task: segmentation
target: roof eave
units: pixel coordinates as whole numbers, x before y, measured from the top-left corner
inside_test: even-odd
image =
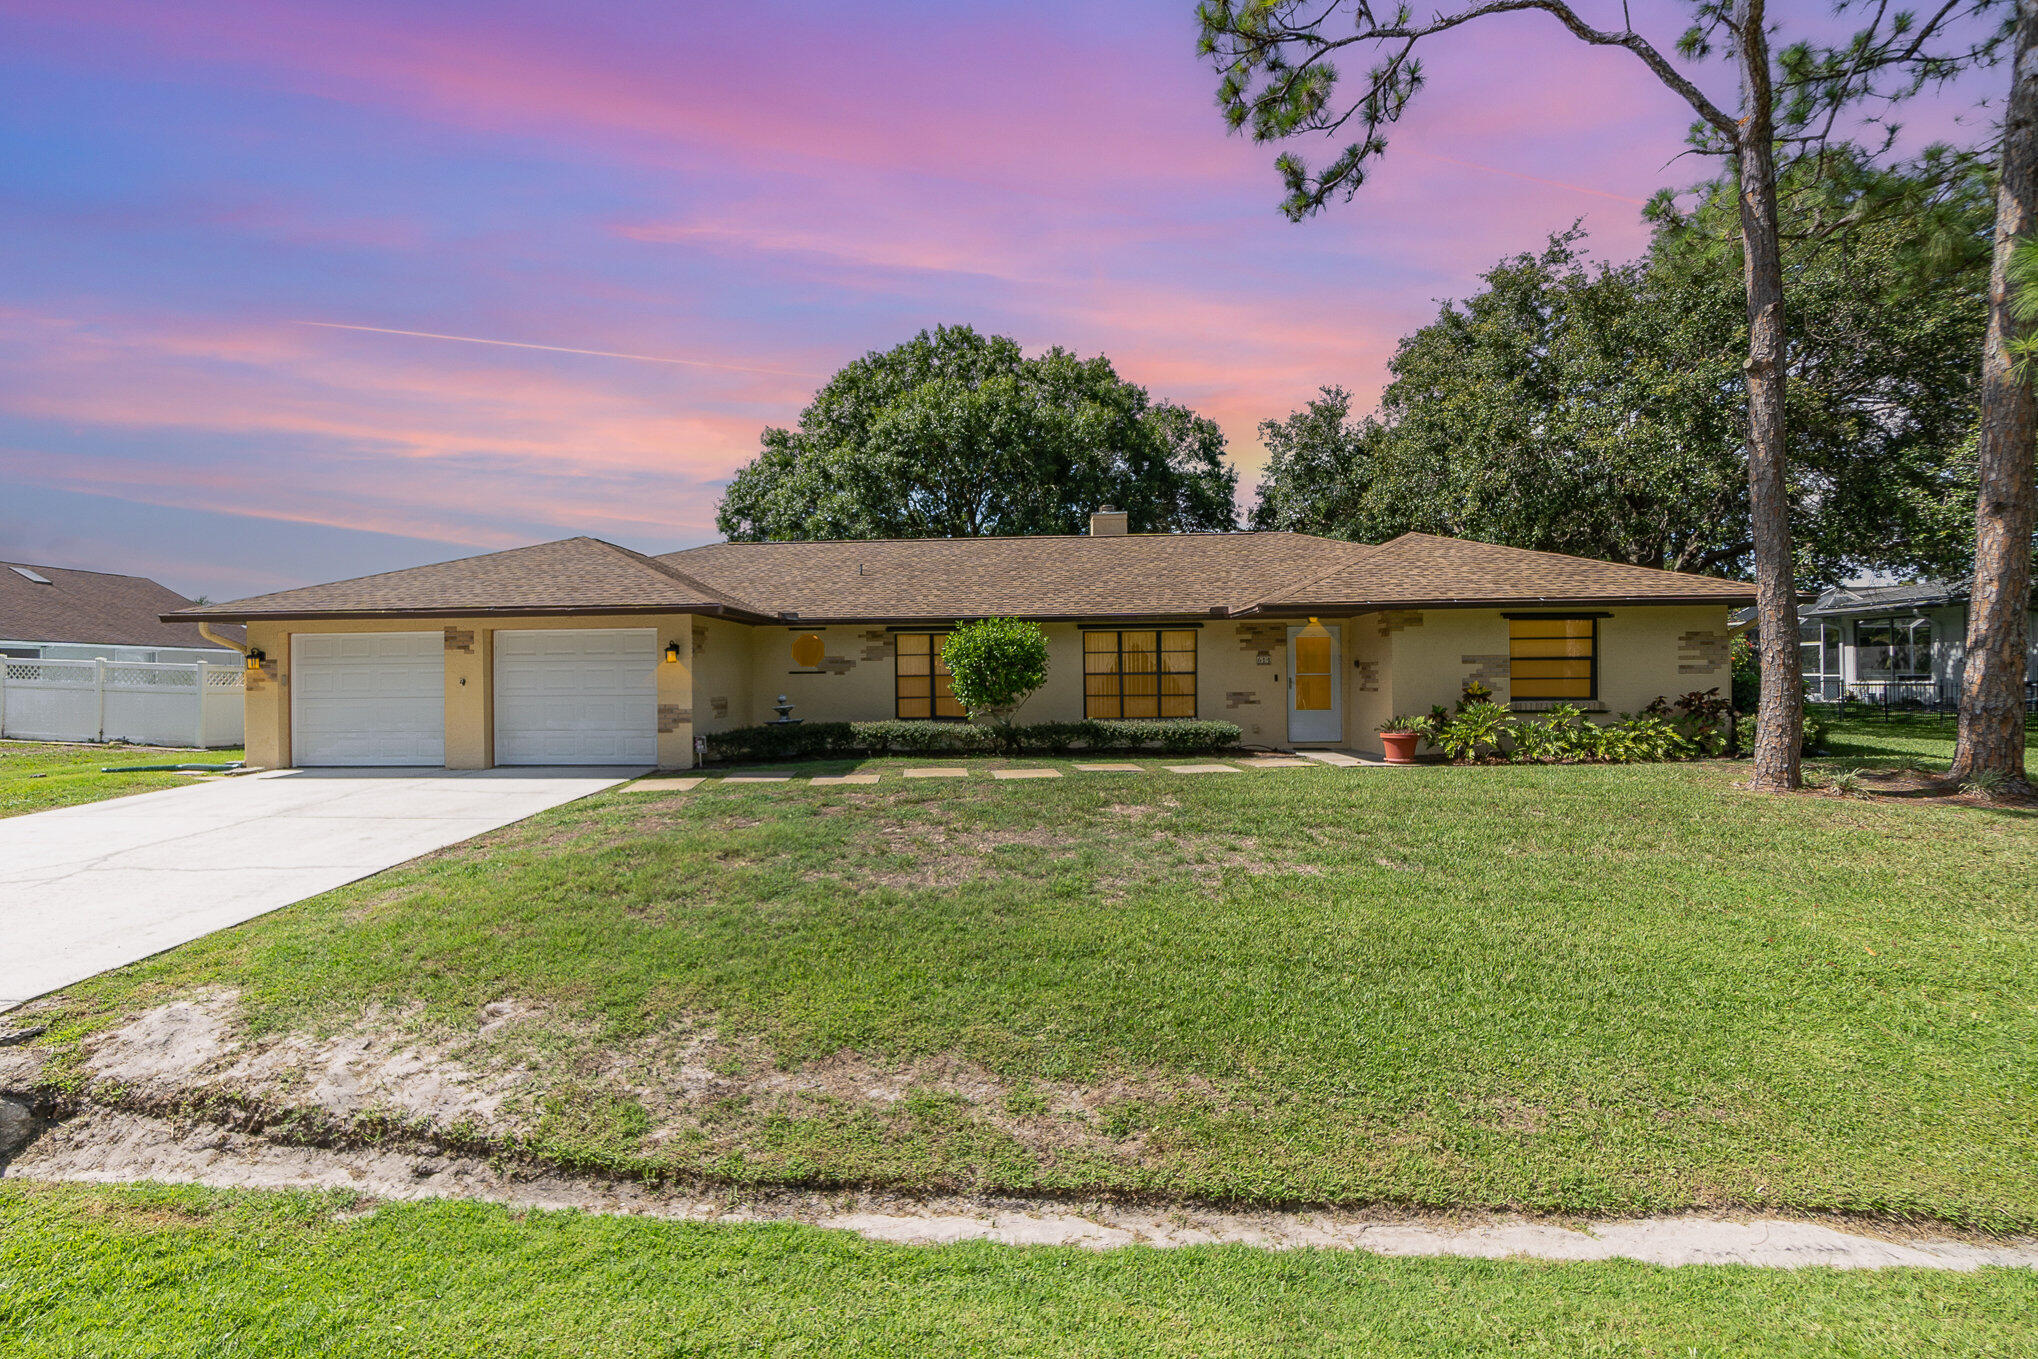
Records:
[[[1755,603],[1756,597],[1752,587],[1747,593],[1691,595],[1597,595],[1517,596],[1482,598],[1446,597],[1398,597],[1367,600],[1321,601],[1302,603],[1274,602],[1257,604],[1237,612],[1234,616],[1306,616],[1311,614],[1376,612],[1387,609],[1508,608],[1518,607],[1557,608],[1597,606],[1704,605],[1737,606]]]
[[[606,617],[649,614],[690,614],[720,616],[747,622],[766,623],[780,621],[764,614],[722,604],[643,604],[637,605],[470,606],[420,609],[314,610],[207,612],[184,611],[159,615],[163,622],[242,624],[254,622],[433,619],[474,617],[569,616]]]

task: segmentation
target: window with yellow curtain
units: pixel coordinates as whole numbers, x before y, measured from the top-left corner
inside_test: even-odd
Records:
[[[895,696],[897,717],[904,719],[963,719],[967,714],[953,694],[949,672],[942,655],[946,634],[900,633],[895,635],[896,661]]]
[[[1510,619],[1510,698],[1514,700],[1596,700],[1596,619],[1588,617],[1523,617]]]
[[[1193,718],[1196,714],[1196,634],[1194,630],[1158,630],[1084,631],[1085,713],[1091,719],[1174,717]]]

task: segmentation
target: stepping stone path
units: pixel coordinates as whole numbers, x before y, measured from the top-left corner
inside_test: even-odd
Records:
[[[886,775],[875,772],[857,772],[837,775],[802,776],[743,773],[720,775],[652,775],[623,786],[625,791],[650,792],[685,792],[705,783],[741,784],[805,782],[815,786],[871,785],[881,782]],[[1292,769],[1325,766],[1348,767],[1377,767],[1377,763],[1334,751],[1307,751],[1295,755],[1239,756],[1232,761],[1159,765],[1167,772],[1188,775],[1245,772],[1258,769]],[[1063,771],[1053,767],[1020,767],[985,770],[994,781],[1063,779]],[[973,771],[969,767],[933,766],[898,769],[897,774],[906,779],[968,779]],[[1149,773],[1153,765],[1130,762],[1087,762],[1072,764],[1074,770],[1089,773]]]

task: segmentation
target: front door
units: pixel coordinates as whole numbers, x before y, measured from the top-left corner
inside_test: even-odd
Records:
[[[1288,631],[1288,738],[1291,743],[1323,743],[1343,740],[1340,650],[1336,632],[1312,621],[1307,627],[1290,627]]]

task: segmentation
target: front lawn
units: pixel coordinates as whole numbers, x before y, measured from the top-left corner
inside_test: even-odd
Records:
[[[501,1095],[431,1118],[524,1153],[627,1173],[726,1182],[1138,1193],[1233,1200],[1516,1207],[1571,1214],[1642,1212],[1712,1205],[1881,1213],[1997,1228],[2038,1226],[2038,1101],[2029,1077],[2038,1043],[2038,816],[2007,810],[1753,795],[1735,789],[1745,765],[1290,770],[1217,775],[1089,774],[1055,781],[706,784],[686,794],[620,789],[540,817],[71,989],[46,1009],[51,1081],[91,1079],[85,1040],[152,1006],[237,992],[238,1042],[297,1044],[372,1030],[385,1050],[410,1045]],[[213,1093],[272,1103],[317,1102],[286,1079],[259,1091],[223,1091],[232,1057],[180,1078]],[[331,1105],[326,1112],[386,1127],[386,1109]]]
[[[1817,762],[1843,768],[1913,766],[1942,771],[1951,763],[1958,722],[1953,715],[1896,712],[1886,717],[1862,715],[1857,709],[1853,716],[1831,717],[1827,748]],[[2038,773],[2038,718],[2027,723],[2026,743],[2027,761]]]
[[[0,818],[188,784],[193,776],[177,773],[102,774],[105,766],[187,763],[226,764],[243,759],[243,750],[204,750],[118,745],[0,741]]]
[[[2038,1349],[2038,1272],[1788,1271],[1735,1267],[1383,1258],[1354,1253],[1204,1247],[1174,1250],[881,1245],[805,1226],[715,1226],[442,1203],[384,1205],[365,1215],[345,1196],[0,1184],[0,1332],[16,1356],[410,1355],[459,1356],[824,1354],[829,1355],[1064,1355],[1681,1356],[1696,1354],[2021,1356]]]

